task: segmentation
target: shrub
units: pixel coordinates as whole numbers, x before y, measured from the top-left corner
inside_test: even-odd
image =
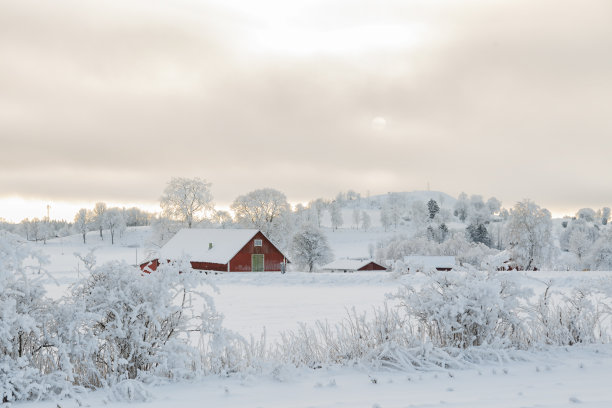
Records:
[[[416,324],[416,332],[422,342],[432,342],[435,346],[463,348],[485,345],[495,345],[518,344],[518,339],[524,335],[521,321],[517,316],[519,305],[519,299],[524,299],[528,292],[522,290],[513,282],[503,278],[498,274],[474,271],[456,272],[435,272],[428,274],[428,281],[420,291],[406,285],[393,296],[399,301],[407,317]]]

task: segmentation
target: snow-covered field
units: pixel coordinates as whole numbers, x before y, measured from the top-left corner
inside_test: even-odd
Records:
[[[363,368],[330,367],[318,370],[302,369],[283,369],[275,376],[264,377],[254,374],[237,375],[227,378],[212,377],[192,382],[150,387],[151,401],[143,403],[112,402],[104,392],[96,392],[86,396],[79,402],[71,400],[52,402],[23,403],[15,406],[38,408],[68,408],[86,406],[132,407],[137,406],[156,408],[167,407],[290,408],[436,408],[514,408],[521,407],[555,408],[572,407],[609,408],[612,404],[612,391],[610,385],[610,372],[612,368],[612,348],[608,345],[556,350],[531,356],[528,361],[482,365],[473,369],[419,373],[413,372],[374,371]]]
[[[612,407],[612,391],[609,374],[612,370],[612,344],[554,348],[539,352],[517,353],[495,362],[482,363],[463,370],[396,371],[363,366],[347,367],[327,366],[317,369],[282,367],[268,370],[271,374],[243,373],[225,377],[212,376],[192,382],[148,386],[151,398],[145,405],[113,402],[104,391],[83,395],[79,401],[71,400],[20,403],[14,405],[25,407],[129,406],[166,407],[326,407],[570,407]],[[318,320],[327,320],[332,323],[341,321],[353,307],[359,312],[367,312],[385,302],[385,294],[395,291],[403,282],[419,286],[419,276],[405,276],[398,279],[385,272],[369,272],[349,274],[309,273],[294,272],[283,275],[272,273],[234,273],[205,276],[221,290],[214,297],[217,309],[225,315],[225,326],[245,336],[259,337],[265,327],[268,344],[279,340],[282,331],[295,329],[300,322],[311,324]],[[134,264],[137,244],[142,252],[146,239],[146,229],[133,229],[125,235],[122,245],[110,246],[91,233],[89,245],[83,246],[78,237],[69,237],[36,246],[50,257],[50,277],[41,276],[49,293],[55,297],[62,296],[70,284],[83,273],[82,264],[74,257],[73,252],[85,253],[88,246],[98,246],[96,253],[100,263],[114,259],[123,259]],[[534,272],[520,276],[521,283],[539,292],[545,287],[544,282],[554,279],[556,287],[569,290],[577,286],[601,285],[612,273],[604,272]],[[350,248],[351,234],[339,235],[337,244]]]

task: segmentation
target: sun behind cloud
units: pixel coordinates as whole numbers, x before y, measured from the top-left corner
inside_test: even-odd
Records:
[[[386,128],[387,122],[385,118],[380,116],[378,116],[371,120],[371,126],[373,130],[378,132],[382,131]]]

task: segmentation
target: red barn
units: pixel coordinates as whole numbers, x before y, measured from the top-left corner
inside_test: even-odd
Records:
[[[284,254],[273,244],[266,237],[261,231],[254,229],[182,229],[161,248],[159,259],[154,259],[139,265],[143,271],[153,271],[157,269],[160,259],[170,261],[180,259],[187,255],[191,260],[192,269],[201,270],[236,272],[248,272],[281,271],[281,265],[289,262]]]
[[[381,265],[370,259],[340,259],[332,262],[322,267],[323,271],[338,272],[345,272],[368,271],[384,271],[388,269],[385,266]]]

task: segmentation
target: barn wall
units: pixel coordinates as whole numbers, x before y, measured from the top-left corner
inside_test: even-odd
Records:
[[[283,254],[259,231],[234,257],[230,262],[230,272],[249,272],[252,270],[251,265],[251,254],[264,254],[264,271],[280,271],[280,265],[284,259]],[[254,244],[255,239],[262,239],[262,247],[255,247]]]
[[[141,271],[145,272],[146,273],[151,273],[149,272],[154,271],[158,268],[159,264],[158,258],[153,260],[142,264],[140,266]]]
[[[204,262],[198,262],[192,261],[191,264],[192,268],[198,270],[222,271],[227,271],[227,264],[223,264]]]

